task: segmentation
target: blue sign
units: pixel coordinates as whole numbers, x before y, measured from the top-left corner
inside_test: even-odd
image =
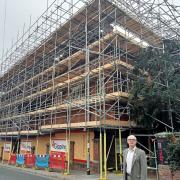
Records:
[[[36,159],[35,166],[38,168],[48,168],[49,166],[49,155],[36,155]]]
[[[17,154],[16,157],[16,164],[20,165],[24,165],[24,155],[20,154]]]

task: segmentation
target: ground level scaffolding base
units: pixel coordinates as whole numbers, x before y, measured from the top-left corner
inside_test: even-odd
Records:
[[[68,172],[65,172],[62,174],[66,176],[69,175],[71,174]]]
[[[105,177],[101,177],[103,178],[99,178],[99,180],[109,180]]]
[[[123,174],[120,170],[116,170],[112,172],[117,175],[122,176]]]

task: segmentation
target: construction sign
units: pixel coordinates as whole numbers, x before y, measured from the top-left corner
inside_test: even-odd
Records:
[[[10,152],[11,150],[11,143],[4,143],[4,151],[6,152]]]
[[[20,151],[31,152],[31,144],[33,143],[29,142],[25,141],[26,142],[21,142]]]
[[[66,141],[64,140],[52,140],[51,143],[51,152],[66,152]]]

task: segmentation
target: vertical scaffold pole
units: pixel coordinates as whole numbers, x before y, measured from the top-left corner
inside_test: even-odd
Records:
[[[6,144],[7,140],[7,125],[8,127],[7,123],[6,121],[6,131],[5,140],[3,148],[2,161],[3,164],[4,162],[5,156],[4,158],[5,154],[5,149],[4,148]]]
[[[120,159],[120,164],[121,170],[120,168],[122,174],[122,144],[121,133],[121,129],[119,127],[119,145]]]
[[[13,151],[13,139],[12,141],[13,136],[12,138],[13,135],[11,135],[11,144],[9,157],[8,162],[9,163],[11,156],[11,155]]]
[[[39,141],[39,137],[38,139],[39,135],[39,131],[36,138],[36,155],[38,155],[38,151]]]
[[[19,153],[20,141],[20,134],[19,132],[17,139],[18,140],[17,143],[17,149],[16,153],[18,154]]]
[[[68,147],[67,145],[68,149],[68,161],[67,170],[67,174],[70,174],[70,138],[69,140],[70,136],[68,139]],[[69,132],[70,134],[70,129]],[[69,134],[68,133],[68,135],[69,135]]]
[[[90,175],[90,132],[88,128],[86,135],[87,133],[87,175]]]
[[[86,78],[85,79],[85,95],[86,101],[85,110],[86,108],[85,116],[86,126],[85,124],[86,128],[85,126],[86,131],[86,135],[87,139],[86,137],[87,142],[86,147],[86,156],[87,164],[86,163],[87,170],[86,168],[87,175],[90,175],[90,131],[88,127],[87,129],[87,121],[88,123],[90,119],[89,104],[89,97],[90,91],[89,93],[90,85],[89,68],[89,57],[88,40],[88,36],[87,38],[88,32],[88,26],[87,28],[88,19],[87,18],[88,10],[86,6],[86,22],[85,26],[86,40],[86,62],[85,71],[87,74]]]
[[[102,131],[100,128],[100,180],[104,179],[103,178],[103,168],[102,155],[103,157],[102,152]]]
[[[104,178],[102,179],[106,180],[107,178],[107,160],[106,147],[106,129],[104,129]]]
[[[116,142],[117,144],[116,139],[116,134],[115,137],[115,171],[117,172],[118,171],[118,167],[117,156],[117,146]]]
[[[65,172],[64,173],[65,175],[69,175],[70,173],[70,133],[69,124],[69,120],[70,116],[69,118],[70,114],[69,115],[70,108],[70,104],[68,104],[67,113],[67,120],[66,135],[66,145],[67,149],[66,147],[66,152],[67,166],[65,168]]]
[[[154,156],[156,168],[156,179],[159,180],[158,166],[157,157],[156,144],[156,140],[154,138],[153,142],[154,148]]]

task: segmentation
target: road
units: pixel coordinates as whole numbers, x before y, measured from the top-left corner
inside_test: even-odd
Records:
[[[86,175],[86,173],[79,171],[73,171],[72,174],[71,174],[67,176],[63,176],[63,175],[59,173],[55,173],[51,174],[49,172],[45,171],[38,170],[38,172],[32,169],[25,168],[25,169],[18,168],[13,166],[3,165],[0,164],[0,180],[86,180],[95,180],[99,179],[99,175],[97,174],[93,174],[89,176]],[[115,173],[109,173],[108,175],[108,179],[115,180],[122,180],[123,178],[122,176],[114,174]],[[156,178],[154,177],[150,177],[146,180],[156,180]],[[35,173],[37,174],[34,174]],[[45,176],[42,176],[43,175]]]
[[[16,168],[13,169],[1,166],[0,167],[0,180],[50,180],[50,178],[46,177],[42,177],[42,176],[35,175],[22,171],[18,170],[20,169],[14,169]],[[51,179],[52,180],[52,177]]]

